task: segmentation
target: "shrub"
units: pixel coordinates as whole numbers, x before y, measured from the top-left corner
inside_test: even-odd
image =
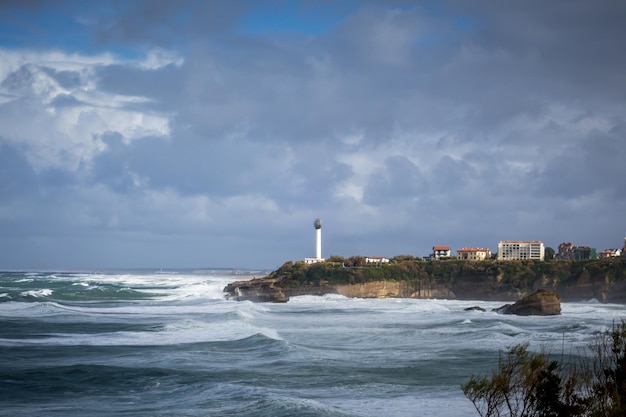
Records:
[[[569,416],[608,417],[626,416],[626,321],[622,320],[609,331],[599,336],[591,347],[593,355],[577,365],[572,361],[567,367],[550,358],[546,352],[534,353],[529,352],[527,344],[517,345],[511,348],[500,358],[497,369],[492,372],[491,376],[474,376],[466,383],[462,385],[462,389],[467,398],[472,402],[479,415],[483,417],[499,416],[522,417],[564,417]]]

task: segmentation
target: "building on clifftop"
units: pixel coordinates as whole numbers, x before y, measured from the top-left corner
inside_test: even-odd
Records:
[[[598,253],[598,258],[600,259],[604,259],[613,257],[617,257],[624,256],[624,251],[621,249],[606,249]]]
[[[475,261],[479,261],[491,258],[491,250],[487,248],[464,248],[457,250],[457,259]]]
[[[574,245],[570,242],[562,242],[558,247],[558,252],[555,256],[555,259],[560,260],[583,260],[596,259],[597,257],[595,248],[591,248],[587,246],[578,246]]]
[[[381,256],[368,256],[370,257],[366,257],[365,260],[366,264],[375,263],[381,264],[384,263],[388,263],[390,262],[389,258],[388,258]]]
[[[449,246],[433,246],[432,250],[432,254],[430,258],[432,260],[438,260],[444,258],[450,258],[451,256],[451,250]]]
[[[539,260],[543,261],[545,258],[545,250],[543,242],[539,241],[500,241],[498,247],[497,260]]]

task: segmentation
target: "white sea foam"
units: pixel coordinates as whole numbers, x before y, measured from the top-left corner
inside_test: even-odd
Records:
[[[203,281],[201,282],[186,283],[182,285],[177,286],[179,287],[160,290],[145,290],[148,292],[160,294],[162,295],[164,301],[190,300],[195,299],[218,300],[223,300],[225,297],[223,290],[227,283],[220,281],[207,282]]]
[[[255,317],[249,312],[238,309],[236,310],[236,314],[244,320],[247,321],[251,320]]]
[[[53,290],[49,289],[45,288],[47,289],[33,290],[25,291],[21,293],[21,296],[27,297],[29,297],[27,296],[40,298],[41,297],[48,297],[53,294]]]

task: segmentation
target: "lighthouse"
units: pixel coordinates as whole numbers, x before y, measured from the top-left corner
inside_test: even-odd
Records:
[[[305,263],[310,264],[319,262],[323,262],[326,260],[322,258],[321,243],[321,233],[322,223],[320,218],[316,218],[314,222],[315,236],[315,258],[305,258]]]
[[[322,219],[318,218],[314,221],[314,227],[316,232],[315,243],[315,258],[320,260],[322,259],[321,250],[321,231],[322,225],[321,220]]]

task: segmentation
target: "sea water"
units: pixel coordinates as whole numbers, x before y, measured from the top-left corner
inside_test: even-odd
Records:
[[[601,304],[597,302],[563,303],[561,316],[538,317],[505,316],[490,311],[502,302],[398,299],[351,299],[335,295],[294,297],[286,304],[251,303],[225,300],[223,289],[227,283],[245,278],[239,271],[139,271],[92,273],[0,272],[0,416],[376,416],[475,416],[472,403],[464,397],[460,386],[472,376],[485,374],[497,365],[499,355],[509,347],[521,343],[530,343],[531,350],[547,349],[556,354],[584,353],[598,333],[609,330],[614,322],[626,317],[626,306]],[[488,311],[463,311],[476,304]]]

